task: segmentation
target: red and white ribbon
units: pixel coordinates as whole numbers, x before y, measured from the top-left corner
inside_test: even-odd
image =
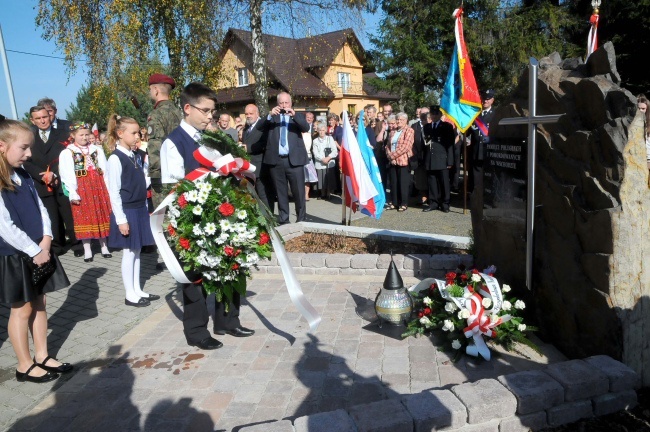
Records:
[[[238,178],[247,177],[254,179],[254,172],[256,167],[245,160],[240,158],[234,158],[231,154],[223,155],[217,150],[201,147],[194,152],[194,158],[204,166],[189,173],[184,179],[197,181],[209,175],[224,176],[231,174]],[[270,233],[271,240],[286,283],[287,289],[291,300],[300,313],[307,321],[311,332],[315,332],[321,321],[320,315],[304,296],[299,282],[291,266],[283,243],[273,228]],[[167,208],[178,196],[173,190],[161,203],[150,216],[150,225],[160,255],[173,278],[180,283],[193,283],[186,276],[182,267],[174,255],[165,237],[163,225],[165,212]],[[248,190],[259,202],[259,198],[256,193],[252,184],[248,183]],[[260,207],[264,213],[265,209],[262,204]],[[215,171],[208,169],[213,167]]]
[[[590,16],[590,28],[588,36],[587,47],[587,59],[598,47],[598,39],[597,34],[599,18],[599,14],[595,13]]]

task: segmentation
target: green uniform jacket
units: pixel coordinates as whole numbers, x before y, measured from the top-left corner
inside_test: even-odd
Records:
[[[147,149],[149,157],[149,174],[151,178],[161,179],[160,164],[160,150],[163,142],[169,133],[179,126],[183,117],[181,111],[169,100],[165,100],[157,103],[147,119],[149,139]]]

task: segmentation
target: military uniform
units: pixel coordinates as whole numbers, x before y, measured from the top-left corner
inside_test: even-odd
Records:
[[[169,100],[164,100],[157,103],[147,119],[149,139],[148,143],[149,165],[149,173],[153,191],[154,208],[158,206],[168,191],[164,191],[161,180],[160,163],[160,151],[162,143],[170,132],[179,126],[183,117],[181,111]]]

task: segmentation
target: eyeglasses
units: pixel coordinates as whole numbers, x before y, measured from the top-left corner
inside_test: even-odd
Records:
[[[202,108],[189,104],[192,107],[200,111],[201,112],[205,115],[210,115],[214,116],[217,114],[217,110],[213,109],[206,108]]]

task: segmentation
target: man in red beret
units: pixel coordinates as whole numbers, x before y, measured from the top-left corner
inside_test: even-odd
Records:
[[[150,97],[154,105],[154,109],[149,115],[147,121],[149,138],[147,150],[149,157],[149,174],[151,178],[151,185],[153,192],[152,197],[155,209],[167,194],[163,187],[161,180],[160,161],[160,151],[162,143],[170,132],[180,125],[182,118],[182,114],[180,110],[170,99],[171,90],[175,88],[176,82],[170,77],[160,73],[154,73],[149,78],[149,89]]]

